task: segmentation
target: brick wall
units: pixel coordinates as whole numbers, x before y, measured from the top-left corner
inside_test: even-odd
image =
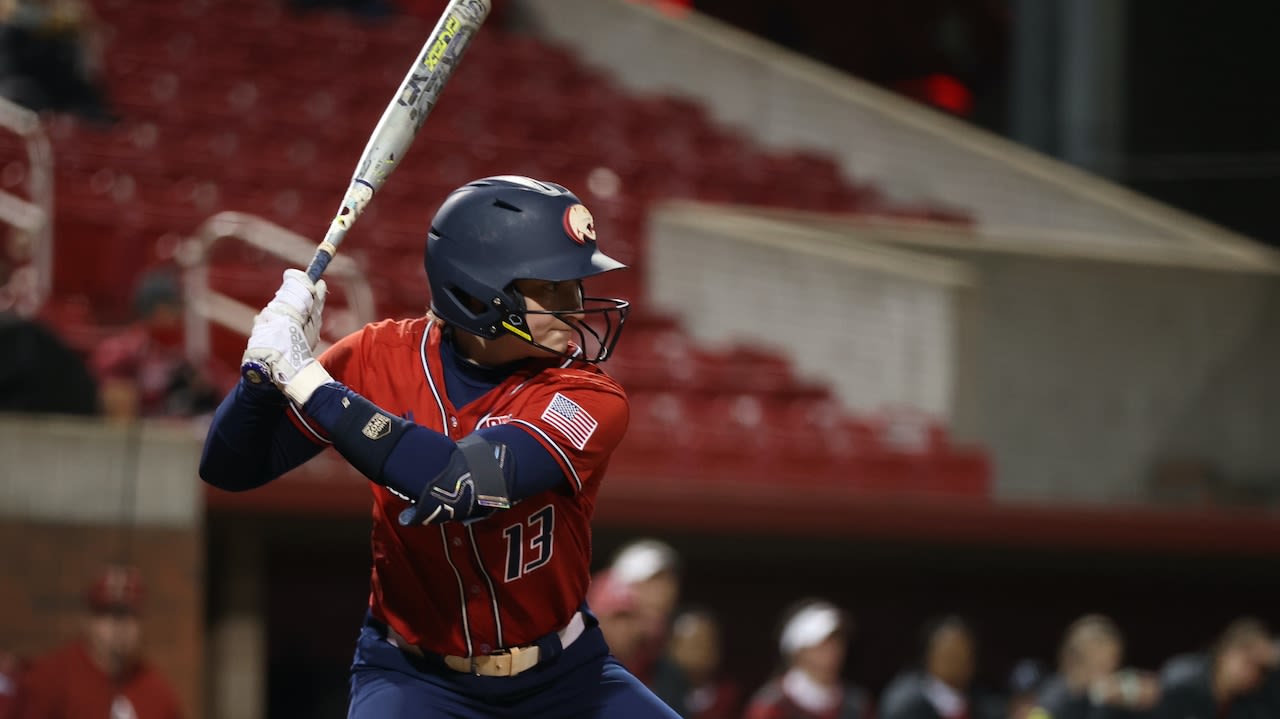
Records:
[[[3,571],[0,575],[0,647],[29,659],[77,636],[81,629],[84,585],[104,564],[125,560],[140,567],[147,589],[147,601],[142,620],[145,654],[172,683],[190,717],[200,717],[203,652],[203,541],[197,529],[139,528],[130,533],[119,527],[99,525],[86,526],[6,519],[0,520],[0,546],[4,547]]]
[[[204,637],[204,571],[203,504],[195,469],[199,454],[199,433],[186,424],[148,423],[130,426],[67,418],[0,416],[0,589],[0,648],[28,658],[62,644],[80,632],[85,585],[108,563],[125,561],[139,566],[149,592],[143,618],[144,651],[171,681],[191,718],[203,717]]]

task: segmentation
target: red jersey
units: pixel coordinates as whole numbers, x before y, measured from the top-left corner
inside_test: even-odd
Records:
[[[34,661],[19,681],[17,716],[21,719],[76,719],[80,717],[95,717],[134,716],[138,719],[177,719],[182,716],[177,697],[165,678],[144,662],[138,664],[122,681],[115,682],[93,663],[82,641],[75,641]],[[132,714],[127,713],[127,707],[132,707]]]
[[[534,436],[559,464],[566,478],[562,491],[542,492],[481,520],[403,527],[397,517],[409,503],[379,485],[370,483],[373,494],[371,613],[407,640],[437,654],[469,656],[530,643],[565,626],[583,603],[589,583],[590,524],[595,498],[611,454],[622,438],[629,419],[629,404],[621,387],[593,364],[558,359],[531,363],[459,410],[446,395],[440,345],[443,329],[437,319],[425,317],[374,323],[339,341],[318,359],[336,380],[382,408],[457,440],[478,429],[499,424],[514,424]]]

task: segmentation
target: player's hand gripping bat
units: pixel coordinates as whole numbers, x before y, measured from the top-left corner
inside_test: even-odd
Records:
[[[428,115],[434,107],[442,90],[491,8],[491,0],[451,0],[373,131],[357,163],[351,183],[344,196],[339,210],[329,227],[306,271],[312,282],[318,281],[359,216],[402,159]],[[266,381],[267,373],[256,363],[245,363],[241,369],[243,376],[254,384]]]

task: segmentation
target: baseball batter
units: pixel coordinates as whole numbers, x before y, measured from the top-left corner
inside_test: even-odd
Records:
[[[277,294],[256,318],[244,358],[270,369],[270,384],[241,381],[221,404],[207,437],[199,473],[205,481],[233,492],[261,486],[331,446],[368,478],[374,494],[370,607],[352,663],[350,717],[672,717],[676,716],[612,657],[585,599],[589,582],[592,511],[609,459],[628,425],[628,401],[621,387],[598,368],[617,340],[630,305],[622,300],[584,297],[581,279],[625,267],[599,250],[591,214],[575,195],[558,184],[505,175],[478,180],[454,191],[437,210],[428,235],[425,264],[433,301],[426,317],[370,324],[312,358],[327,287],[289,269]]]

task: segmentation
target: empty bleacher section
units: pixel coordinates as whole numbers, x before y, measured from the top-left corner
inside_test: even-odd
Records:
[[[670,317],[645,308],[646,220],[650,206],[666,199],[685,199],[844,214],[865,214],[964,223],[955,211],[889,202],[875,187],[851,183],[832,160],[818,153],[764,148],[711,120],[697,102],[625,91],[604,74],[579,63],[570,50],[490,24],[480,33],[405,161],[361,220],[343,252],[363,268],[375,288],[378,314],[404,316],[420,313],[427,299],[420,255],[429,214],[449,190],[470,179],[504,172],[548,177],[576,189],[594,211],[606,250],[636,268],[599,279],[591,290],[632,297],[639,306],[610,368],[630,390],[635,406],[631,433],[618,460],[623,475],[746,481],[805,480],[844,487],[986,496],[990,472],[984,451],[950,445],[942,422],[926,418],[915,442],[898,442],[900,422],[853,415],[828,386],[797,378],[791,362],[779,348],[701,345]],[[109,95],[123,121],[107,130],[63,116],[47,120],[55,156],[57,198],[54,295],[45,315],[86,344],[96,330],[127,318],[127,289],[143,267],[181,255],[187,239],[205,219],[221,211],[252,213],[307,237],[321,236],[371,129],[430,28],[430,20],[404,17],[370,24],[342,14],[296,14],[275,3],[223,0],[164,3],[108,0],[100,12],[112,31],[106,66]],[[251,305],[261,301],[284,265],[252,248],[227,245],[209,257],[208,279],[218,290]],[[224,332],[213,335],[215,357],[229,364],[237,359],[241,339]]]

